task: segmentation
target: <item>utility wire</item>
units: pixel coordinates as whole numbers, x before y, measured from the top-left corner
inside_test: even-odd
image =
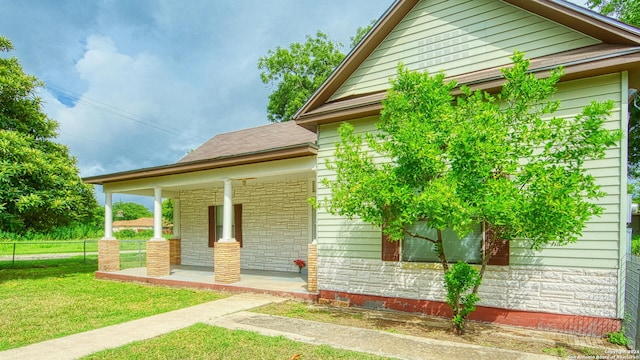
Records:
[[[144,154],[139,152],[130,150],[116,146],[106,143],[79,136],[64,131],[60,131],[60,133],[76,138],[80,139],[93,144],[96,143],[105,146],[109,147],[125,152],[129,153],[133,153],[144,156],[146,156],[149,154]]]
[[[209,139],[193,134],[187,133],[177,128],[159,124],[155,121],[151,119],[105,103],[80,94],[76,92],[66,89],[56,85],[48,84],[45,87],[55,92],[60,93],[69,98],[77,102],[101,111],[108,112],[120,117],[173,135],[181,135],[196,138],[205,141]]]

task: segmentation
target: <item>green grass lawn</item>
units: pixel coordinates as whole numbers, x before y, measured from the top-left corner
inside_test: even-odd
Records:
[[[96,280],[94,274],[97,268],[97,262],[93,261],[84,263],[82,257],[58,260],[18,261],[11,267],[11,261],[0,262],[0,351],[8,349],[140,318],[189,306],[221,298],[227,295],[205,291],[146,286],[138,284]]]
[[[84,359],[230,359],[291,359],[298,355],[300,360],[323,359],[388,359],[382,357],[345,350],[336,349],[323,345],[311,345],[297,342],[281,337],[269,337],[246,331],[232,330],[201,324],[196,325],[149,340],[132,343],[116,349],[106,350],[92,355]]]

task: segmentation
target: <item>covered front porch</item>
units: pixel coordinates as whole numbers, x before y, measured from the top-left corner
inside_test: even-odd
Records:
[[[229,284],[215,283],[211,268],[202,266],[172,265],[169,276],[148,276],[146,267],[130,268],[112,272],[97,271],[96,277],[102,279],[137,282],[166,286],[232,292],[244,292],[261,293],[316,302],[318,295],[315,291],[309,291],[307,272],[298,273],[279,271],[247,270],[241,270],[240,281]]]
[[[175,174],[122,180],[102,183],[105,194],[105,237],[99,241],[99,272],[126,275],[128,270],[122,272],[119,266],[119,242],[112,236],[111,210],[113,194],[121,193],[152,196],[154,200],[154,237],[147,242],[147,267],[138,270],[144,278],[179,279],[185,274],[190,278],[199,278],[198,283],[235,284],[245,281],[242,277],[254,270],[297,274],[296,260],[304,261],[311,276],[311,284],[306,290],[316,291],[317,251],[314,241],[315,213],[307,200],[315,194],[314,157],[301,157]],[[163,197],[173,199],[173,237],[166,241],[161,234],[161,205]],[[184,273],[183,269],[190,269],[191,273]]]
[[[316,134],[295,124],[278,123],[216,136],[174,164],[85,178],[85,182],[102,186],[105,197],[105,237],[99,241],[99,274],[113,273],[112,278],[128,276],[121,272],[119,260],[119,245],[112,232],[112,200],[114,194],[128,194],[154,197],[154,236],[147,243],[147,260],[142,279],[156,278],[165,282],[180,278],[183,269],[177,265],[201,266],[209,270],[199,273],[207,279],[197,283],[239,286],[253,270],[298,273],[297,263],[304,261],[310,276],[307,291],[317,292],[317,247],[315,243],[315,211],[307,200],[315,196]],[[173,239],[165,240],[162,235],[162,200],[168,198],[173,200]],[[198,272],[194,272],[189,276],[194,277]]]

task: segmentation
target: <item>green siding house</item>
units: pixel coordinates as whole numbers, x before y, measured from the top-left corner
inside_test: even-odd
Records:
[[[615,108],[605,127],[611,129],[627,129],[630,92],[640,87],[640,30],[561,0],[399,0],[392,5],[370,32],[294,117],[297,124],[317,132],[317,194],[318,200],[332,195],[320,182],[335,175],[325,165],[325,161],[332,158],[338,139],[337,127],[344,122],[351,122],[359,133],[374,131],[387,89],[400,61],[411,70],[442,71],[450,79],[477,89],[493,92],[503,84],[499,68],[509,65],[515,49],[531,60],[531,70],[542,77],[559,65],[566,71],[555,97],[563,103],[558,116],[572,117],[593,100],[614,100]],[[589,222],[578,242],[565,247],[552,247],[533,252],[524,243],[512,242],[499,261],[490,266],[479,294],[482,300],[472,318],[537,328],[596,334],[618,329],[624,314],[625,263],[627,254],[627,150],[625,138],[619,146],[609,149],[605,159],[588,161],[588,167],[607,195],[599,201],[606,211]],[[397,258],[386,257],[380,227],[331,215],[323,209],[317,209],[318,287],[320,297],[351,302],[355,305],[423,312],[430,314],[446,314],[442,276],[436,261],[410,255],[417,244],[404,240],[399,246]],[[484,241],[480,225],[468,242],[475,244]]]
[[[349,121],[359,133],[374,132],[384,97],[400,61],[411,70],[441,71],[452,81],[490,92],[498,91],[504,82],[499,69],[510,64],[515,49],[531,60],[531,70],[542,78],[561,65],[565,73],[554,96],[563,103],[558,115],[572,117],[593,100],[613,100],[616,106],[605,126],[610,129],[627,129],[630,94],[640,87],[640,30],[561,0],[396,0],[369,33],[290,121],[217,135],[177,163],[162,166],[85,178],[86,183],[102,185],[105,196],[105,236],[99,243],[99,276],[119,271],[118,241],[113,238],[111,218],[112,195],[118,193],[154,196],[154,238],[147,243],[147,277],[169,278],[175,265],[206,267],[218,284],[239,284],[242,271],[298,272],[293,259],[308,259],[309,271],[306,296],[348,302],[352,305],[447,315],[441,269],[423,243],[408,241],[390,243],[383,240],[380,227],[331,215],[321,208],[314,211],[307,201],[311,196],[320,199],[332,196],[321,180],[335,176],[324,164],[334,156],[338,125]],[[524,243],[512,242],[492,261],[479,294],[482,299],[472,319],[538,328],[598,335],[619,329],[624,315],[625,264],[628,253],[627,149],[625,140],[607,151],[605,159],[588,161],[588,167],[606,195],[599,201],[606,211],[589,222],[576,244],[533,252]],[[460,246],[457,257],[477,260],[485,238],[480,225],[472,235],[458,242],[452,232],[444,235]],[[161,198],[174,199],[173,240],[162,239]]]

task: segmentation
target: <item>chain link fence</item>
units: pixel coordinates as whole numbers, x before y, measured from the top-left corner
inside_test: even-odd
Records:
[[[0,267],[5,267],[12,266],[18,261],[31,261],[61,259],[79,257],[83,258],[84,263],[95,263],[97,266],[98,258],[98,240],[78,240],[74,241],[34,241],[0,242]],[[146,240],[119,240],[120,246],[120,268],[122,269],[146,266]]]

